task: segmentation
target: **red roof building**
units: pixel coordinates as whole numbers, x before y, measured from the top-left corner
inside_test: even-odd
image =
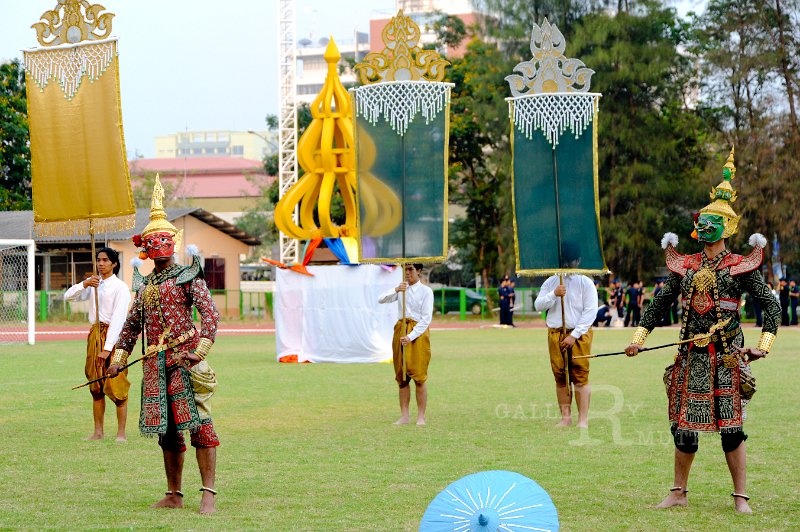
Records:
[[[267,187],[275,180],[275,176],[268,176],[261,161],[227,157],[196,157],[192,158],[167,158],[137,159],[129,161],[129,165],[133,187],[137,187],[137,178],[146,174],[158,173],[165,188],[179,198],[185,199],[185,206],[202,208],[230,222],[242,212],[254,206],[262,194],[262,189]]]

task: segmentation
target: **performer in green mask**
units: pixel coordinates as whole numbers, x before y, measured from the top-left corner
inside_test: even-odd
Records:
[[[775,338],[779,322],[780,306],[770,292],[760,273],[766,239],[760,234],[751,235],[749,242],[753,249],[748,256],[732,254],[726,249],[726,239],[736,233],[739,219],[730,204],[736,200],[736,192],[730,184],[735,175],[732,149],[723,171],[723,181],[711,191],[712,203],[703,208],[695,218],[693,237],[705,245],[703,251],[693,255],[682,255],[676,251],[677,236],[668,232],[662,241],[668,267],[672,273],[645,313],[631,343],[625,350],[628,356],[636,356],[649,334],[675,299],[681,297],[683,307],[680,340],[688,340],[712,330],[716,331],[711,338],[683,343],[677,352],[674,364],[666,369],[664,376],[669,402],[669,418],[675,445],[674,483],[669,495],[659,504],[659,508],[688,505],[688,477],[698,445],[698,432],[719,432],[734,487],[733,495],[736,512],[752,513],[746,493],[746,435],[743,430],[745,406],[755,392],[755,383],[749,362],[766,356]],[[744,348],[744,337],[740,325],[740,303],[743,292],[748,292],[764,309],[763,329],[758,346]]]

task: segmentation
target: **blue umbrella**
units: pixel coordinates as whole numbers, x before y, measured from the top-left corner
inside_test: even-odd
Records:
[[[547,492],[534,481],[518,473],[507,471],[487,471],[472,474],[455,481],[431,501],[420,523],[420,532],[454,531],[459,532],[488,531],[516,532],[533,531],[558,531],[559,524],[557,511]]]

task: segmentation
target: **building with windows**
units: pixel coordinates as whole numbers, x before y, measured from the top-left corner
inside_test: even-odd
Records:
[[[198,247],[206,281],[213,294],[215,302],[223,316],[240,316],[240,262],[249,255],[253,246],[260,245],[261,241],[202,208],[190,207],[177,209],[166,209],[167,219],[178,229],[184,231],[181,251],[176,255],[178,262],[186,264],[192,259],[185,254],[185,246],[190,243]],[[40,292],[38,305],[47,307],[49,315],[69,317],[69,312],[87,312],[89,305],[73,304],[67,305],[63,300],[63,293],[70,286],[84,279],[92,270],[92,256],[89,236],[38,237],[33,234],[33,211],[0,211],[0,222],[5,238],[34,239],[36,243],[35,262],[35,289]],[[140,253],[131,240],[133,234],[140,234],[149,221],[150,208],[137,209],[135,227],[124,231],[95,234],[96,248],[108,246],[120,252],[120,277],[129,287],[132,283],[133,271],[130,261]],[[139,271],[146,275],[153,269],[153,261],[146,261]]]
[[[161,181],[174,203],[202,208],[231,223],[245,211],[254,207],[263,195],[263,190],[275,181],[275,176],[267,175],[263,163],[259,160],[219,156],[214,157],[134,159],[128,162],[133,186],[137,186],[138,179],[148,174],[159,174]]]
[[[307,38],[300,39],[297,44],[296,53],[297,71],[296,82],[297,90],[296,94],[297,102],[310,104],[314,100],[321,90],[327,74],[327,63],[323,57],[329,40],[326,36],[315,42]],[[356,80],[355,72],[351,69],[349,61],[360,62],[369,51],[369,36],[365,33],[355,32],[351,38],[334,38],[337,47],[342,57],[339,64],[343,70],[340,74],[340,80],[346,88],[352,86]]]
[[[260,161],[277,151],[278,140],[277,131],[242,131],[220,130],[209,130],[205,131],[186,131],[169,135],[157,136],[155,140],[156,158],[229,157],[256,160]]]
[[[404,15],[410,17],[421,29],[420,47],[436,42],[436,35],[432,24],[444,14],[455,16],[463,20],[467,27],[480,22],[482,14],[474,8],[472,0],[396,0],[396,11],[390,15],[381,13],[374,16],[370,19],[370,49],[374,52],[381,52],[385,46],[382,39],[383,28],[388,24],[393,16],[402,8]],[[438,50],[447,57],[462,57],[466,51],[467,38],[454,49]]]

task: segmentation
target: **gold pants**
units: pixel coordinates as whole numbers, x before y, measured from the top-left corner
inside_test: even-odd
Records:
[[[85,365],[85,373],[87,380],[93,380],[104,376],[110,364],[111,356],[101,360],[99,356],[106,338],[108,323],[92,324],[87,340],[87,353]],[[120,405],[127,401],[130,384],[127,378],[128,369],[124,369],[117,377],[94,383],[89,386],[91,393],[95,395],[104,394],[116,404]]]
[[[416,325],[416,321],[406,318],[404,325],[403,320],[398,320],[395,325],[392,344],[394,369],[397,383],[402,388],[409,385],[411,379],[417,384],[423,384],[427,379],[427,371],[431,356],[429,328],[424,333],[412,342],[405,346],[406,378],[403,380],[402,367],[403,347],[400,343],[400,338],[407,335]]]
[[[569,361],[569,366],[570,382],[576,385],[581,386],[588,384],[589,368],[589,359],[573,359],[574,356],[589,355],[591,350],[591,343],[593,335],[591,328],[588,332],[580,337],[569,351],[570,356]],[[551,367],[557,386],[566,386],[566,382],[564,353],[561,351],[560,344],[561,340],[565,337],[560,328],[548,328],[548,345],[550,356]],[[571,333],[572,329],[567,329],[567,336]]]

